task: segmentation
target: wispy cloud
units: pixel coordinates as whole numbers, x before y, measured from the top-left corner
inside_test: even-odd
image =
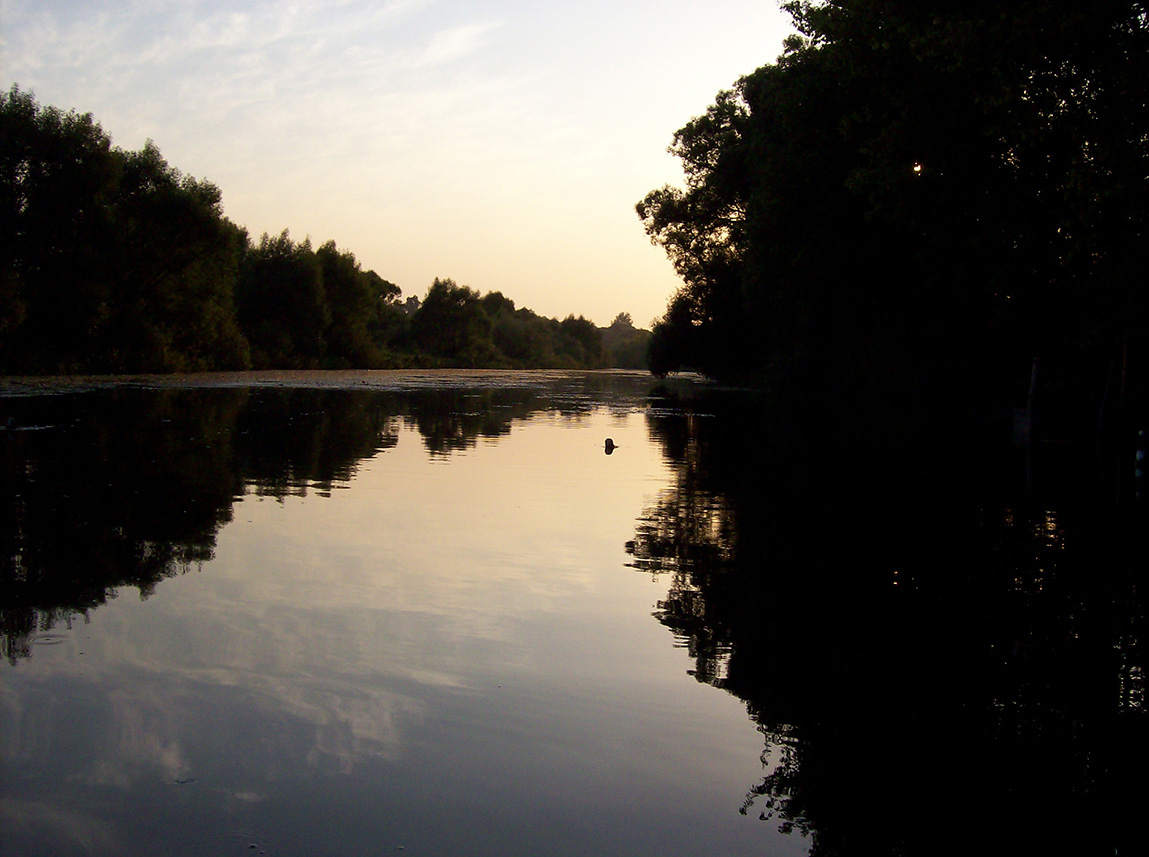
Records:
[[[183,140],[202,136],[207,124],[243,114],[248,125],[241,131],[290,131],[297,144],[311,131],[327,134],[337,144],[368,125],[394,129],[458,99],[448,92],[457,85],[490,96],[500,84],[484,83],[478,67],[470,65],[466,82],[436,78],[437,70],[476,55],[487,45],[495,23],[458,21],[428,0],[404,0],[383,4],[351,0],[340,3],[277,1],[236,6],[221,3],[137,4],[130,15],[110,15],[97,4],[77,7],[49,0],[33,6],[5,0],[4,77],[27,88],[47,90],[37,94],[58,106],[93,110],[101,120],[135,137],[152,136],[161,125],[178,129]],[[66,74],[68,91],[81,101],[60,104],[52,95]]]
[[[522,235],[547,223],[580,244],[569,253],[591,259],[584,247],[626,240],[661,268],[645,276],[658,298],[635,316],[647,318],[670,290],[673,273],[641,235],[632,202],[651,187],[677,178],[664,147],[677,126],[702,110],[717,90],[772,57],[762,0],[715,0],[702,15],[695,0],[650,0],[540,3],[528,0],[247,0],[0,0],[0,86],[18,83],[45,104],[92,112],[119,146],[132,149],[153,137],[173,166],[221,184],[228,214],[257,233],[266,229],[335,238],[366,256],[401,246],[405,259],[419,240],[433,247],[435,274],[469,275],[441,267],[447,211],[464,231],[472,222],[492,231],[469,249],[457,227],[450,242],[465,253],[522,262]],[[409,238],[386,246],[376,234],[396,235],[402,227]],[[399,281],[392,258],[372,263]],[[622,228],[625,239],[588,232]],[[615,211],[626,222],[620,227],[606,225]]]
[[[486,35],[498,25],[491,23],[479,23],[477,24],[464,24],[440,31],[434,34],[418,59],[417,65],[438,65],[454,62],[481,49],[484,45]]]

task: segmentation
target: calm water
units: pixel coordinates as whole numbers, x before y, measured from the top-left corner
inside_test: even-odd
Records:
[[[10,385],[0,400],[0,437],[4,659],[0,667],[0,853],[5,855],[300,854],[562,855],[926,854],[958,849],[1143,854],[1149,742],[1144,681],[1146,616],[1145,507],[1121,447],[1115,470],[1066,445],[1024,460],[1004,450],[943,445],[939,439],[790,431],[747,394],[621,374],[363,374],[251,385],[240,379],[35,391]]]

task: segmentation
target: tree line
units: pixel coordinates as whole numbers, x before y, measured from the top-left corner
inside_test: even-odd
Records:
[[[559,320],[540,316],[494,291],[484,296],[449,279],[435,279],[423,299],[401,300],[401,288],[361,265],[354,254],[329,241],[314,249],[309,239],[294,241],[287,230],[255,240],[223,214],[221,189],[209,181],[186,175],[167,163],[152,140],[136,153],[117,148],[92,116],[39,105],[32,94],[13,86],[0,100],[0,374],[171,372],[268,369],[447,367],[520,368],[644,367],[648,331],[636,329],[624,312],[605,330],[580,315]]]
[[[683,281],[654,330],[650,361],[658,374],[692,366],[717,377],[755,378],[773,389],[827,397],[1010,396],[1026,388],[1034,358],[1058,368],[1065,384],[1096,399],[1143,376],[1148,314],[1143,249],[1149,245],[1149,12],[1140,0],[1110,0],[1088,5],[1066,0],[1021,0],[1007,4],[940,0],[795,0],[782,4],[797,28],[778,60],[745,76],[675,134],[670,151],[682,162],[685,186],[657,188],[636,205],[651,241],[664,247]]]

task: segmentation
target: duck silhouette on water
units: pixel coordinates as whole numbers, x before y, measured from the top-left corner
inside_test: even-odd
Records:
[[[604,446],[606,455],[611,455],[615,449],[619,448],[618,447],[611,438],[606,438]]]

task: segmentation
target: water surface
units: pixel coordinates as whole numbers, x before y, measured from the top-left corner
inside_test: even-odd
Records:
[[[761,772],[761,737],[741,701],[695,682],[688,653],[651,617],[669,581],[631,569],[635,520],[670,485],[672,468],[647,430],[654,411],[646,378],[515,375],[497,388],[464,376],[427,390],[422,382],[372,390],[143,384],[9,397],[2,404],[17,420],[5,440],[6,550],[10,551],[2,716],[3,854],[107,854],[500,854],[803,853],[809,843],[779,834],[736,811]]]
[[[1011,448],[992,420],[977,431],[949,432],[931,419],[794,419],[757,394],[621,373],[431,373],[427,372],[16,381],[0,384],[0,558],[4,660],[0,665],[0,854],[500,854],[734,855],[1147,854],[1149,736],[1145,685],[1148,581],[1146,484],[1136,470],[1136,434]]]

